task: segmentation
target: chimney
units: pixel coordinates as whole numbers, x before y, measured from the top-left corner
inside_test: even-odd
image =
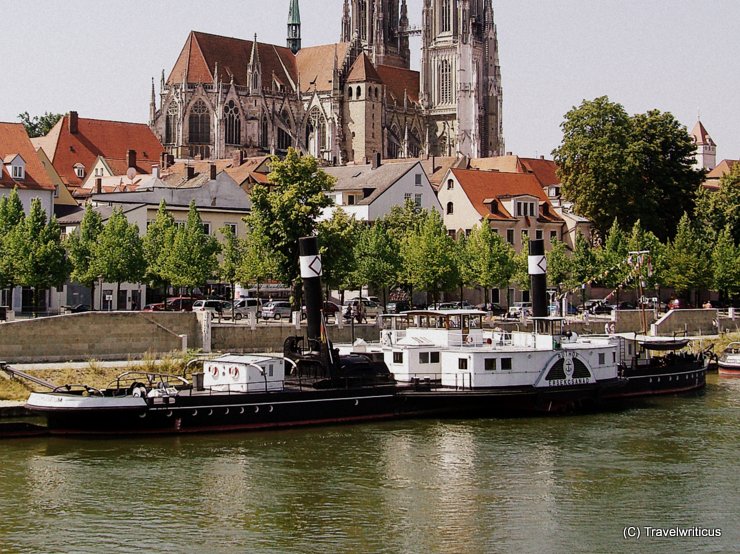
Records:
[[[233,151],[232,156],[233,164],[234,162],[234,167],[238,167],[244,163],[244,152],[240,150],[235,150],[237,151]]]
[[[217,174],[217,168],[215,163],[211,163],[209,167],[210,173],[210,180],[216,180]]]
[[[545,157],[544,155],[540,155],[539,159],[542,160],[546,159],[545,158]]]
[[[78,113],[75,111],[70,111],[68,118],[68,126],[70,134],[78,134]]]
[[[160,176],[160,166],[156,164],[153,164],[152,167],[151,173],[155,178],[159,178]]]
[[[506,154],[506,156],[511,156],[513,155],[511,151],[507,151]]]
[[[95,194],[101,194],[102,192],[102,179],[101,177],[97,177],[96,179],[95,177],[95,189],[94,187]]]
[[[136,151],[131,149],[128,149],[126,155],[127,167],[130,168],[135,168],[136,166]]]
[[[193,179],[195,174],[195,170],[194,166],[188,165],[186,169],[186,174],[187,180],[189,180]]]
[[[382,165],[382,160],[381,153],[377,152],[373,155],[372,160],[372,164],[371,169],[376,169]]]

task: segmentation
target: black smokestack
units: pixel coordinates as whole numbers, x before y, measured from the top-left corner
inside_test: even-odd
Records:
[[[305,299],[307,322],[307,337],[309,341],[320,341],[321,333],[321,320],[322,298],[321,281],[322,267],[317,237],[305,237],[299,239],[300,267]]]
[[[547,266],[544,247],[544,240],[540,239],[538,240],[530,240],[529,245],[529,251],[528,264],[530,279],[530,294],[532,301],[533,317],[546,317],[548,309],[547,304],[546,277],[546,272]]]

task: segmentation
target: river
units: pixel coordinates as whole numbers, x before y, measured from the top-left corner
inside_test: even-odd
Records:
[[[564,417],[475,420],[422,420],[258,433],[110,440],[26,439],[0,442],[0,552],[209,552],[386,552],[390,553],[587,552],[737,552],[740,547],[740,485],[738,432],[740,428],[740,381],[710,376],[705,395],[656,399],[625,411]],[[675,533],[721,533],[721,537],[655,537],[664,530]]]

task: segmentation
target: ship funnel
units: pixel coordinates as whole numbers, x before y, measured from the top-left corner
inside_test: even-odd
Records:
[[[546,317],[548,312],[547,307],[546,275],[547,265],[544,247],[544,240],[540,239],[536,240],[530,240],[529,245],[528,270],[530,277],[530,294],[532,302],[532,313],[533,317]]]
[[[300,267],[304,293],[307,319],[307,337],[310,343],[321,340],[321,326],[322,294],[321,286],[322,264],[319,253],[318,238],[314,237],[299,238]]]

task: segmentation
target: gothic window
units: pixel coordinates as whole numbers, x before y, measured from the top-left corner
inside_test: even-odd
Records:
[[[446,208],[446,214],[449,215],[453,214],[454,212],[454,206],[453,202],[448,202]]]
[[[230,100],[224,108],[225,130],[225,140],[226,144],[235,145],[241,144],[241,123],[239,115],[239,110],[234,100]]]
[[[268,139],[268,122],[266,117],[263,117],[261,123],[261,129],[260,144],[262,148],[267,148],[269,140]]]
[[[351,87],[348,87],[348,96],[351,101],[353,98],[353,87],[349,86]]]
[[[441,32],[449,32],[451,29],[451,19],[450,0],[442,0],[441,5],[441,13],[440,28]]]
[[[189,143],[194,144],[210,144],[210,114],[206,105],[202,100],[198,100],[191,109],[189,119]]]
[[[439,99],[441,104],[448,104],[452,102],[451,68],[449,60],[442,60],[439,65]]]
[[[177,112],[178,112],[176,104],[172,103],[168,108],[166,115],[165,122],[165,144],[175,144],[176,140],[177,116]]]
[[[292,144],[292,140],[290,136],[286,131],[281,128],[278,128],[278,150],[287,150]]]
[[[356,94],[357,99],[360,99],[361,97],[361,87],[357,85]]]

